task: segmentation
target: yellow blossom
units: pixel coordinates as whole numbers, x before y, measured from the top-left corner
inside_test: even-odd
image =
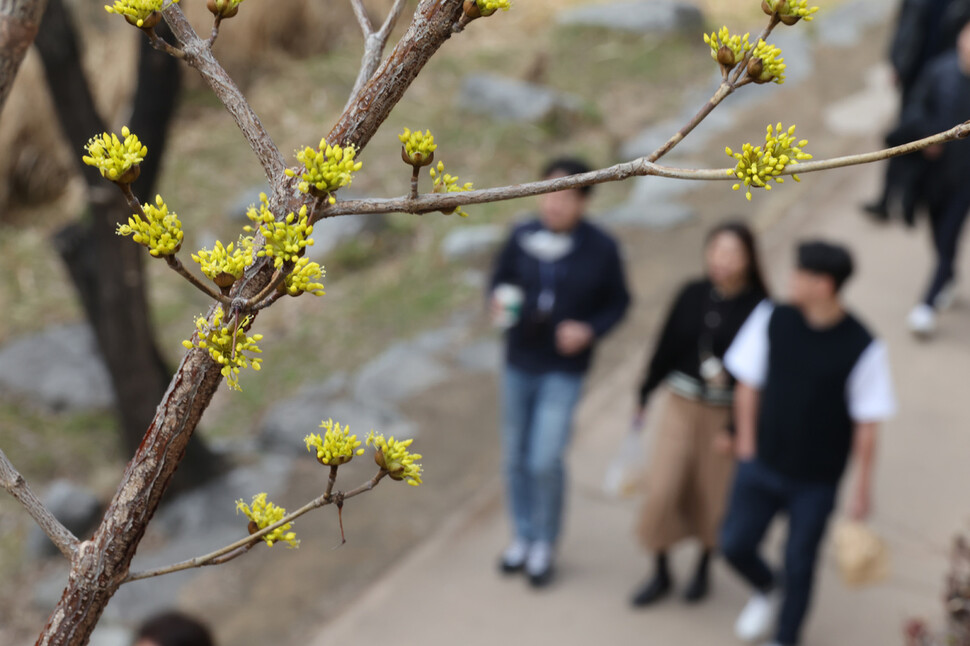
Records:
[[[129,23],[140,28],[147,28],[155,26],[160,18],[159,13],[170,5],[178,2],[180,0],[170,0],[167,5],[164,0],[115,0],[113,5],[104,5],[107,12],[124,16]]]
[[[309,216],[307,206],[303,204],[298,213],[289,213],[283,221],[277,221],[273,213],[269,210],[266,196],[262,193],[260,209],[257,213],[255,206],[251,207],[247,215],[257,226],[266,239],[263,248],[257,253],[257,257],[269,257],[274,259],[274,266],[279,270],[286,263],[295,263],[305,252],[305,248],[313,245],[314,241],[309,237],[313,231],[313,226],[309,222]],[[245,231],[253,231],[253,227],[246,227]]]
[[[774,82],[778,84],[784,83],[786,66],[784,60],[781,56],[781,50],[776,46],[767,43],[763,40],[759,40],[753,51],[747,67],[748,74],[755,83],[763,83]]]
[[[335,202],[333,193],[343,187],[351,184],[353,174],[361,169],[363,163],[355,161],[357,150],[354,146],[331,146],[322,138],[317,149],[307,147],[297,152],[297,159],[305,166],[300,176],[301,181],[298,186],[301,192],[311,194],[318,198],[327,197],[331,204]],[[288,168],[285,173],[290,177],[295,177],[297,172]]]
[[[818,6],[808,6],[807,0],[763,0],[762,7],[765,13],[769,15],[776,13],[782,22],[787,25],[793,25],[802,19],[809,21],[813,20],[815,13],[819,10]]]
[[[104,133],[89,140],[85,147],[88,154],[82,157],[82,161],[87,165],[97,167],[103,177],[112,181],[129,184],[138,178],[139,171],[139,165],[147,155],[147,149],[125,125],[122,129],[122,139],[113,133]]]
[[[149,253],[154,257],[172,256],[180,250],[184,235],[181,224],[176,213],[169,211],[161,196],[157,195],[155,205],[145,203],[142,208],[146,219],[137,213],[128,218],[128,223],[118,225],[116,233],[123,236],[132,236],[133,241],[144,246],[149,249]]]
[[[238,13],[238,7],[243,0],[207,0],[207,7],[212,14],[223,19],[232,18]]]
[[[295,297],[307,292],[317,296],[325,295],[324,285],[317,281],[322,278],[325,272],[319,264],[304,257],[297,260],[293,269],[285,278],[285,289],[288,294]]]
[[[479,11],[482,16],[490,16],[499,10],[508,11],[511,6],[511,0],[476,0],[477,6]]]
[[[286,515],[286,509],[267,501],[267,493],[261,493],[252,497],[252,504],[247,504],[241,499],[236,501],[236,513],[242,512],[250,519],[249,531],[252,535],[260,530],[280,522]],[[300,542],[296,537],[295,532],[290,531],[293,523],[286,523],[261,537],[270,548],[277,542],[281,541],[287,543],[289,547],[294,548],[298,547]]]
[[[187,349],[199,348],[207,351],[214,361],[222,365],[221,373],[230,388],[241,391],[238,380],[240,370],[249,367],[256,371],[260,371],[262,359],[249,357],[248,354],[262,354],[257,344],[263,337],[260,333],[249,337],[244,331],[252,321],[252,316],[247,316],[236,325],[223,325],[225,314],[220,305],[216,310],[211,325],[202,315],[196,319],[198,341],[188,340],[183,341],[183,346]]]
[[[232,242],[225,248],[221,241],[217,240],[212,250],[202,249],[196,254],[192,254],[192,259],[200,265],[203,273],[221,288],[227,288],[243,275],[246,268],[251,264],[253,257],[253,239],[249,237],[241,238],[236,246]]]
[[[396,441],[394,437],[387,439],[382,435],[371,432],[366,441],[367,446],[372,446],[376,449],[375,462],[388,473],[389,478],[399,481],[406,480],[409,485],[416,486],[421,485],[422,466],[415,461],[422,459],[423,455],[410,453],[409,448],[413,440]]]
[[[726,153],[737,161],[736,167],[727,172],[741,181],[733,186],[734,191],[744,187],[746,198],[752,200],[751,186],[771,190],[771,181],[781,184],[785,179],[779,175],[788,167],[813,157],[801,149],[808,144],[806,140],[796,141],[794,124],[785,131],[779,122],[775,127],[768,125],[764,146],[755,147],[750,144],[744,144],[741,152],[735,152],[730,148],[726,148]],[[791,175],[795,181],[801,181],[797,175]]]
[[[738,64],[753,47],[749,40],[750,33],[746,33],[742,36],[731,35],[728,29],[725,25],[719,31],[704,35],[704,41],[710,46],[712,51],[711,56],[721,64],[730,67]]]
[[[358,456],[364,454],[364,449],[360,448],[361,444],[356,435],[350,435],[348,426],[343,426],[329,418],[319,424],[325,431],[322,437],[318,434],[312,433],[305,437],[305,441],[308,451],[316,454],[316,458],[321,464],[329,466],[338,466],[350,462],[356,454]]]
[[[449,193],[470,191],[474,188],[472,183],[459,184],[459,178],[446,173],[443,162],[439,162],[436,167],[431,168],[429,172],[433,180],[433,193]],[[463,217],[469,215],[458,206],[453,212]]]
[[[403,145],[402,156],[405,162],[413,166],[425,166],[431,164],[434,158],[434,152],[437,148],[432,134],[429,129],[422,133],[420,130],[413,132],[409,129],[405,128],[404,132],[398,136],[399,139]]]

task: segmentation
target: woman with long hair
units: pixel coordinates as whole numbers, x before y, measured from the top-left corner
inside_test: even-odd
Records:
[[[650,394],[663,384],[666,398],[659,422],[646,482],[646,500],[638,521],[638,534],[642,545],[655,559],[654,571],[632,598],[633,606],[647,606],[667,596],[673,585],[668,563],[668,551],[685,538],[697,538],[702,546],[694,575],[683,596],[687,602],[698,602],[708,594],[709,567],[735,463],[731,449],[730,427],[734,380],[723,367],[723,357],[748,315],[769,295],[760,267],[755,237],[747,225],[734,221],[716,226],[707,236],[704,253],[705,276],[684,286],[671,309],[640,388],[636,424],[642,424]]]

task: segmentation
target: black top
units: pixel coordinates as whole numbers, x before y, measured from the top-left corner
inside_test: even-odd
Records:
[[[890,60],[905,93],[917,80],[921,71],[928,62],[954,44],[944,39],[946,12],[952,0],[903,0],[890,50]]]
[[[708,353],[718,359],[722,359],[748,316],[766,296],[761,290],[749,289],[734,297],[727,299],[720,297],[708,279],[689,282],[681,291],[670,311],[640,387],[639,396],[641,405],[645,404],[651,392],[673,372],[679,372],[699,381],[703,381],[700,375],[700,365],[704,354]]]
[[[548,372],[585,373],[589,367],[593,354],[593,346],[575,356],[563,356],[556,350],[555,329],[564,320],[577,320],[591,325],[598,340],[607,334],[624,316],[630,301],[617,244],[610,236],[599,228],[584,220],[573,230],[573,249],[565,256],[554,263],[542,262],[522,248],[519,243],[520,237],[541,230],[543,225],[537,220],[532,220],[515,229],[497,259],[491,282],[491,289],[505,283],[516,285],[524,290],[525,297],[519,322],[507,332],[507,362],[516,368],[536,374]],[[555,296],[551,310],[543,313],[539,307],[539,295],[545,289],[554,291]]]
[[[757,459],[782,473],[799,481],[836,484],[844,472],[852,446],[854,426],[850,413],[847,392],[849,378],[856,364],[873,339],[866,327],[850,314],[833,327],[821,330],[810,327],[800,312],[789,306],[778,306],[773,312],[769,325],[768,373],[762,390],[758,427]]]

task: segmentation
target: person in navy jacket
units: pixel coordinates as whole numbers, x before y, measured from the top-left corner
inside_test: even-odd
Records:
[[[555,548],[562,524],[565,483],[564,453],[570,441],[573,414],[597,343],[622,320],[630,301],[617,242],[585,217],[591,186],[548,194],[541,197],[538,217],[516,227],[498,256],[490,284],[493,312],[497,318],[503,310],[495,291],[512,287],[521,297],[520,311],[506,332],[506,355],[503,379],[503,459],[514,535],[500,562],[503,572],[525,571],[533,585],[543,586],[552,580]],[[587,164],[574,159],[558,159],[548,164],[543,177],[552,178],[588,172]]]

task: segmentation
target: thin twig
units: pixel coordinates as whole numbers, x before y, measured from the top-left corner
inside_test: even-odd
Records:
[[[64,526],[32,491],[23,477],[16,469],[1,449],[0,451],[0,485],[22,504],[34,520],[66,558],[72,561],[77,551],[79,542],[76,536]]]
[[[621,181],[635,176],[653,176],[684,180],[705,181],[737,181],[732,168],[706,169],[685,169],[668,167],[649,162],[646,157],[590,172],[528,183],[462,192],[439,194],[424,194],[415,199],[408,197],[339,201],[322,213],[322,217],[392,213],[424,214],[438,211],[447,212],[459,207],[510,200],[598,184]],[[970,137],[970,120],[946,131],[903,145],[867,153],[790,165],[782,171],[781,175],[803,174],[876,162],[916,152],[932,146]]]
[[[212,31],[210,36],[208,40],[207,39],[207,44],[210,49],[213,47],[216,40],[219,34],[220,27],[222,20],[222,16],[220,15],[215,16]]]
[[[166,264],[181,276],[200,291],[209,297],[225,305],[231,304],[231,299],[225,295],[216,291],[208,285],[204,283],[190,272],[177,257],[173,255],[165,256]]]
[[[410,183],[410,193],[409,195],[410,199],[416,199],[419,195],[419,178],[420,168],[417,164],[412,166],[413,170],[412,175]]]
[[[746,52],[741,62],[735,69],[730,80],[731,84],[737,87],[742,76],[747,74],[747,66],[753,55],[753,49]],[[766,27],[759,36],[754,45],[763,40],[766,42],[771,33],[780,23],[780,18],[776,12],[772,14]]]
[[[345,107],[346,111],[357,99],[362,89],[374,75],[380,65],[383,54],[390,36],[406,5],[406,0],[396,0],[384,22],[376,32],[361,0],[350,0],[364,37],[365,46],[358,75]]]
[[[186,53],[181,49],[172,45],[166,41],[155,32],[154,28],[143,29],[147,35],[152,46],[157,50],[170,55],[181,60],[186,60]]]
[[[249,310],[252,312],[258,312],[271,306],[282,297],[286,295],[286,291],[282,292],[277,290],[268,297],[255,305]]]
[[[239,309],[242,311],[249,312],[253,310],[255,306],[259,304],[269,297],[285,280],[289,274],[292,267],[287,267],[288,263],[276,271],[272,280],[257,294],[246,300]]]
[[[360,26],[365,38],[369,37],[374,31],[373,25],[367,12],[362,0],[351,0],[351,4],[356,18]]]
[[[648,162],[655,162],[667,154],[699,125],[721,102],[735,91],[735,86],[729,82],[722,82],[713,96],[698,112],[691,120],[659,148],[646,158]]]
[[[324,496],[329,500],[333,492],[336,482],[339,466],[337,465],[331,465],[328,478],[328,483],[325,491]]]
[[[124,579],[123,583],[154,577],[194,568],[202,567],[211,564],[216,560],[257,541],[264,536],[308,513],[318,508],[332,504],[338,500],[345,501],[372,490],[388,474],[383,468],[372,478],[362,485],[347,493],[335,495],[326,493],[311,501],[296,511],[289,514],[279,521],[229,545],[208,554],[167,566],[130,574]]]

